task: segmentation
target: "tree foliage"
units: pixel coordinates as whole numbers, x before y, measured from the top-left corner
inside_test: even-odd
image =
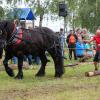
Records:
[[[100,16],[99,18],[100,14],[100,5],[99,7],[100,3],[100,0],[81,0],[80,5],[79,3],[79,8],[78,12],[79,10],[78,14],[80,22],[80,24],[82,27],[86,27],[90,32],[94,32],[98,27],[99,25],[100,27],[100,22],[99,24],[100,20]]]
[[[0,20],[4,19],[4,10],[0,5]]]

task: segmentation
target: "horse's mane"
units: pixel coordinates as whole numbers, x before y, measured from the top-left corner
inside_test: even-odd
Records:
[[[12,33],[12,32],[14,28],[14,22],[13,21],[5,20],[3,21],[4,27],[7,31]]]

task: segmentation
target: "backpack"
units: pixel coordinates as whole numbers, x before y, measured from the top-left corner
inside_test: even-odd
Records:
[[[74,35],[71,35],[69,38],[69,43],[71,44],[75,44],[76,43],[76,39]]]

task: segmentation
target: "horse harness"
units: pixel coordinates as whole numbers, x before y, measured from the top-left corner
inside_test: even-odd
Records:
[[[6,47],[8,45],[13,45],[13,46],[18,44],[22,41],[26,42],[27,43],[31,43],[33,42],[29,40],[31,40],[31,34],[29,33],[29,29],[24,29],[27,30],[26,32],[21,28],[18,29],[15,27],[12,33],[12,35],[8,41],[6,41],[5,46]],[[45,50],[47,51],[53,48],[55,48],[56,54],[57,54],[57,46],[60,46],[60,44],[58,44],[54,41],[53,45],[52,45],[48,48]],[[58,55],[56,56],[59,56],[65,59],[67,59],[67,58],[63,56]],[[59,38],[58,37],[58,39],[59,39]]]
[[[26,41],[24,42],[32,43],[30,42],[31,38],[31,35],[30,37],[28,30],[30,29],[26,29],[27,31],[28,32],[23,32],[23,29],[22,28],[16,29],[16,27],[12,33],[12,35],[8,41],[6,41],[6,45],[4,46],[11,45],[16,45],[20,43],[22,41]]]

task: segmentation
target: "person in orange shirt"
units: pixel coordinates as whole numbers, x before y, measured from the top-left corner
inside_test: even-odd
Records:
[[[69,51],[69,59],[72,60],[72,52],[74,55],[74,60],[77,60],[76,51],[75,47],[76,49],[76,43],[78,40],[77,36],[72,29],[71,31],[70,29],[70,33],[67,37],[66,41],[68,45]]]

